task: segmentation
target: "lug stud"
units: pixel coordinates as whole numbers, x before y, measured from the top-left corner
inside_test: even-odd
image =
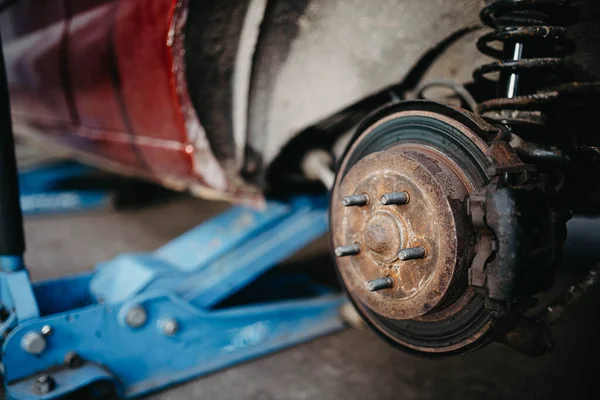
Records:
[[[394,286],[394,282],[392,278],[390,277],[384,277],[386,278],[382,278],[369,281],[366,284],[368,290],[372,292],[378,291],[391,288]]]
[[[403,205],[408,204],[410,200],[410,195],[405,191],[400,192],[394,192],[385,194],[379,199],[383,205]]]
[[[342,201],[344,206],[348,207],[353,206],[363,206],[369,203],[369,197],[365,194],[361,194],[357,195],[345,196]]]
[[[340,246],[336,248],[334,252],[337,257],[343,257],[357,255],[359,254],[361,249],[359,244],[352,244],[350,245]]]
[[[410,248],[400,250],[398,257],[401,261],[405,261],[417,259],[421,259],[426,257],[426,251],[425,247],[421,246]]]

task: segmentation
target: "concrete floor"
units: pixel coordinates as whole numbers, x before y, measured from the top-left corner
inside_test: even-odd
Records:
[[[472,354],[440,360],[427,360],[407,355],[391,348],[371,333],[351,329],[187,383],[149,397],[154,400],[205,399],[342,399],[346,400],[385,399],[529,399],[600,398],[600,386],[596,380],[600,365],[600,320],[596,317],[600,308],[600,291],[594,291],[581,303],[570,310],[555,328],[556,346],[552,354],[536,359],[525,357],[499,345],[493,345]],[[109,259],[123,252],[151,250],[228,207],[224,204],[182,198],[139,210],[27,219],[26,224],[28,247],[26,258],[34,281],[94,268],[95,263]],[[568,266],[587,264],[600,260],[600,221],[578,220],[571,224],[572,232],[568,246]],[[310,248],[310,253],[324,253],[327,245],[321,241]]]

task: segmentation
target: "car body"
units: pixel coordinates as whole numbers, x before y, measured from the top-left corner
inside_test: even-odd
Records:
[[[477,22],[478,1],[463,1],[460,8],[447,1],[418,2],[305,0],[301,1],[229,0],[223,2],[176,0],[42,0],[22,0],[2,14],[2,28],[16,134],[33,133],[75,150],[81,159],[122,173],[149,178],[173,189],[189,190],[200,196],[240,202],[259,202],[268,184],[267,172],[288,144],[315,126],[323,126],[314,146],[323,146],[352,126],[362,113],[344,114],[343,110],[365,101],[384,103],[391,98],[384,91],[402,82],[421,57],[450,35]],[[467,74],[472,66],[444,70],[456,75]],[[472,59],[476,52],[474,46],[464,47]]]

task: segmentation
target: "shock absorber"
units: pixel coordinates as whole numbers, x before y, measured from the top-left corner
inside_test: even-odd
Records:
[[[483,23],[494,30],[478,39],[477,47],[483,53],[499,60],[479,67],[473,73],[475,82],[497,85],[497,97],[479,104],[478,110],[481,115],[489,120],[510,126],[521,125],[533,126],[546,125],[548,116],[548,106],[556,100],[562,91],[581,90],[582,85],[567,83],[571,78],[564,58],[570,51],[572,47],[566,36],[567,31],[566,27],[573,19],[574,13],[569,0],[486,0],[486,5],[481,12],[480,17]]]

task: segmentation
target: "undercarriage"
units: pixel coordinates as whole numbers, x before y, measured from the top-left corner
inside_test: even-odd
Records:
[[[562,248],[566,235],[566,224],[574,212],[598,214],[598,204],[590,201],[598,187],[600,150],[594,114],[599,108],[600,82],[582,72],[568,59],[578,44],[568,34],[569,26],[577,20],[577,10],[567,1],[496,0],[487,2],[479,17],[492,31],[481,36],[476,44],[480,51],[499,60],[475,68],[471,83],[436,81],[419,86],[414,97],[422,99],[433,86],[448,88],[454,95],[454,106],[425,100],[396,100],[376,111],[360,123],[336,165],[336,178],[331,191],[330,216],[330,240],[339,276],[354,305],[368,325],[389,343],[407,351],[429,356],[456,354],[475,349],[497,340],[530,355],[542,355],[552,348],[549,326],[598,279],[592,270],[555,299],[540,301],[540,294],[551,290],[561,261]]]

